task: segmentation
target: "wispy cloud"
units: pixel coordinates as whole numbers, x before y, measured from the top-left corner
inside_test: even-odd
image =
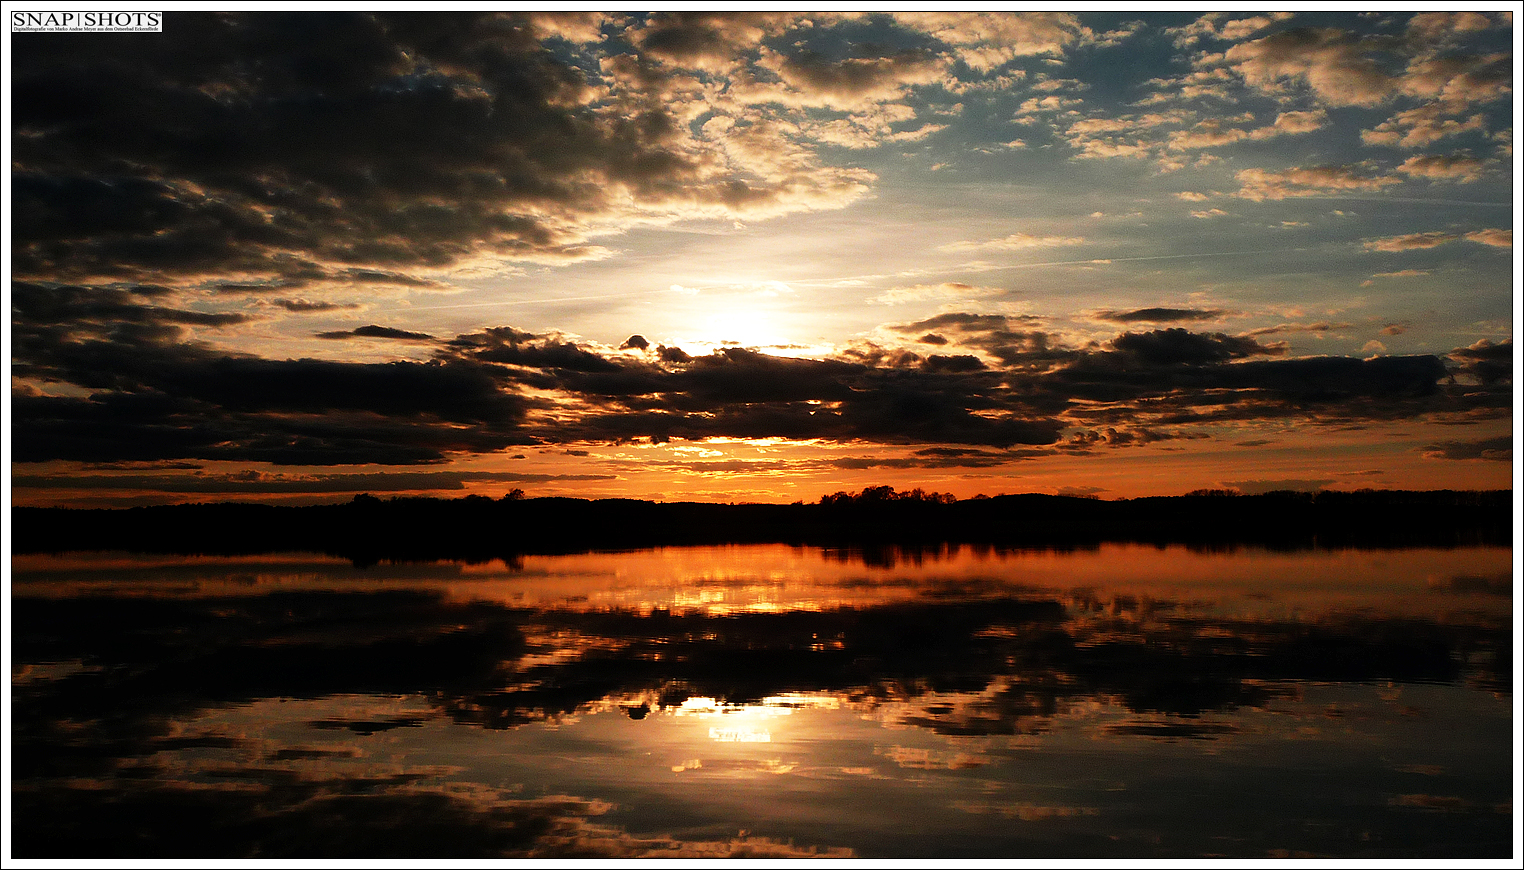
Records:
[[[1053,236],[1040,236],[1020,232],[1001,238],[977,242],[971,241],[960,241],[940,246],[939,250],[950,251],[977,251],[981,250],[1008,251],[1049,248],[1084,244],[1086,240],[1079,237]]]

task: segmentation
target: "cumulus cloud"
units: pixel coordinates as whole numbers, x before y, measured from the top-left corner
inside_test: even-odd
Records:
[[[797,16],[784,13],[758,12],[697,12],[670,11],[651,14],[640,26],[631,29],[629,37],[646,55],[665,65],[716,72],[730,71],[743,62],[746,55],[755,51],[764,37],[781,32],[797,20]]]
[[[838,59],[822,56],[806,50],[783,54],[764,48],[758,65],[776,74],[787,90],[780,91],[762,86],[748,92],[748,99],[759,101],[780,100],[796,104],[850,108],[896,98],[910,85],[931,83],[943,77],[942,59],[929,51],[912,49],[876,56]]]
[[[1426,155],[1408,158],[1398,167],[1398,171],[1416,177],[1465,183],[1477,180],[1486,166],[1482,160],[1463,155]]]
[[[1489,102],[1506,97],[1512,90],[1511,57],[1506,53],[1475,55],[1446,51],[1442,53],[1423,52],[1409,64],[1403,74],[1400,85],[1404,93],[1415,97],[1433,99],[1437,107],[1454,114],[1471,105]]]
[[[1304,27],[1280,32],[1253,41],[1232,46],[1224,54],[1224,61],[1250,85],[1275,92],[1292,83],[1304,85],[1328,106],[1374,106],[1385,100],[1397,87],[1397,80],[1385,71],[1373,55],[1375,46],[1362,43],[1346,30]]]
[[[1412,149],[1424,148],[1444,138],[1460,135],[1472,131],[1487,132],[1487,122],[1482,114],[1474,114],[1465,118],[1445,117],[1446,106],[1437,102],[1398,113],[1375,127],[1361,132],[1361,139],[1366,144]]]
[[[1452,350],[1447,356],[1457,364],[1457,373],[1473,379],[1482,386],[1491,388],[1510,382],[1512,377],[1514,344],[1511,340],[1499,342],[1482,339],[1469,346]]]
[[[1294,17],[1292,12],[1279,12],[1240,18],[1231,17],[1234,13],[1212,12],[1204,15],[1187,25],[1166,29],[1165,34],[1171,36],[1178,47],[1189,47],[1205,40],[1238,41],[1253,35],[1267,28]]]
[[[1493,247],[1512,247],[1512,229],[1504,228],[1489,228],[1466,233],[1464,238],[1469,241]]]
[[[1295,167],[1281,171],[1253,168],[1240,171],[1235,176],[1241,186],[1238,196],[1255,201],[1317,196],[1349,191],[1372,191],[1401,182],[1398,178],[1390,176],[1373,176],[1362,174],[1355,166],[1329,166]]]
[[[1441,231],[1430,231],[1364,241],[1363,246],[1368,250],[1387,252],[1396,252],[1434,248],[1457,240],[1460,236],[1455,234]]]
[[[1281,112],[1271,126],[1256,129],[1250,132],[1250,138],[1258,140],[1284,135],[1299,135],[1312,132],[1326,125],[1328,118],[1325,110],[1319,109],[1310,111]]]
[[[958,11],[954,12],[895,12],[894,17],[901,24],[927,33],[954,48],[957,58],[973,70],[986,73],[1019,57],[1061,55],[1069,48],[1094,36],[1073,14],[1065,12],[1023,12],[1018,14]]]
[[[1236,142],[1250,137],[1249,131],[1234,127],[1226,127],[1220,119],[1208,119],[1197,124],[1189,130],[1175,132],[1169,136],[1168,147],[1173,150],[1183,150],[1209,148]]]

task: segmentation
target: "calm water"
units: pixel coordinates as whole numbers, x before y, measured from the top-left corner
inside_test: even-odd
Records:
[[[356,566],[310,555],[196,559],[100,553],[13,559],[12,765],[14,855],[155,857],[826,856],[886,857],[1509,857],[1513,831],[1512,558],[1508,549],[1214,553],[1117,545],[1075,552],[854,552],[772,546],[670,549],[491,562]]]

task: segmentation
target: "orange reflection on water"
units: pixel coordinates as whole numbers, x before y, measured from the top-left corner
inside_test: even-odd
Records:
[[[1002,550],[952,546],[926,553],[862,552],[781,545],[742,545],[647,549],[639,551],[524,557],[518,562],[382,564],[360,568],[340,559],[301,554],[245,557],[186,557],[121,554],[26,555],[13,559],[14,595],[67,596],[99,593],[198,597],[315,590],[355,592],[405,588],[434,590],[455,601],[480,600],[518,607],[589,611],[723,615],[873,607],[899,602],[1044,596],[1067,602],[1076,613],[1144,619],[1165,609],[1183,607],[1220,615],[1283,619],[1374,609],[1388,615],[1442,618],[1451,613],[1510,615],[1512,554],[1509,548],[1272,551],[1245,547],[1216,552],[1132,544],[1106,544],[1083,550]]]

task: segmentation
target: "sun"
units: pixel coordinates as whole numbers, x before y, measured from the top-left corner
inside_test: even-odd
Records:
[[[713,314],[704,319],[702,328],[705,343],[715,346],[739,346],[749,348],[763,348],[785,344],[780,326],[771,314],[752,308],[733,308]]]

